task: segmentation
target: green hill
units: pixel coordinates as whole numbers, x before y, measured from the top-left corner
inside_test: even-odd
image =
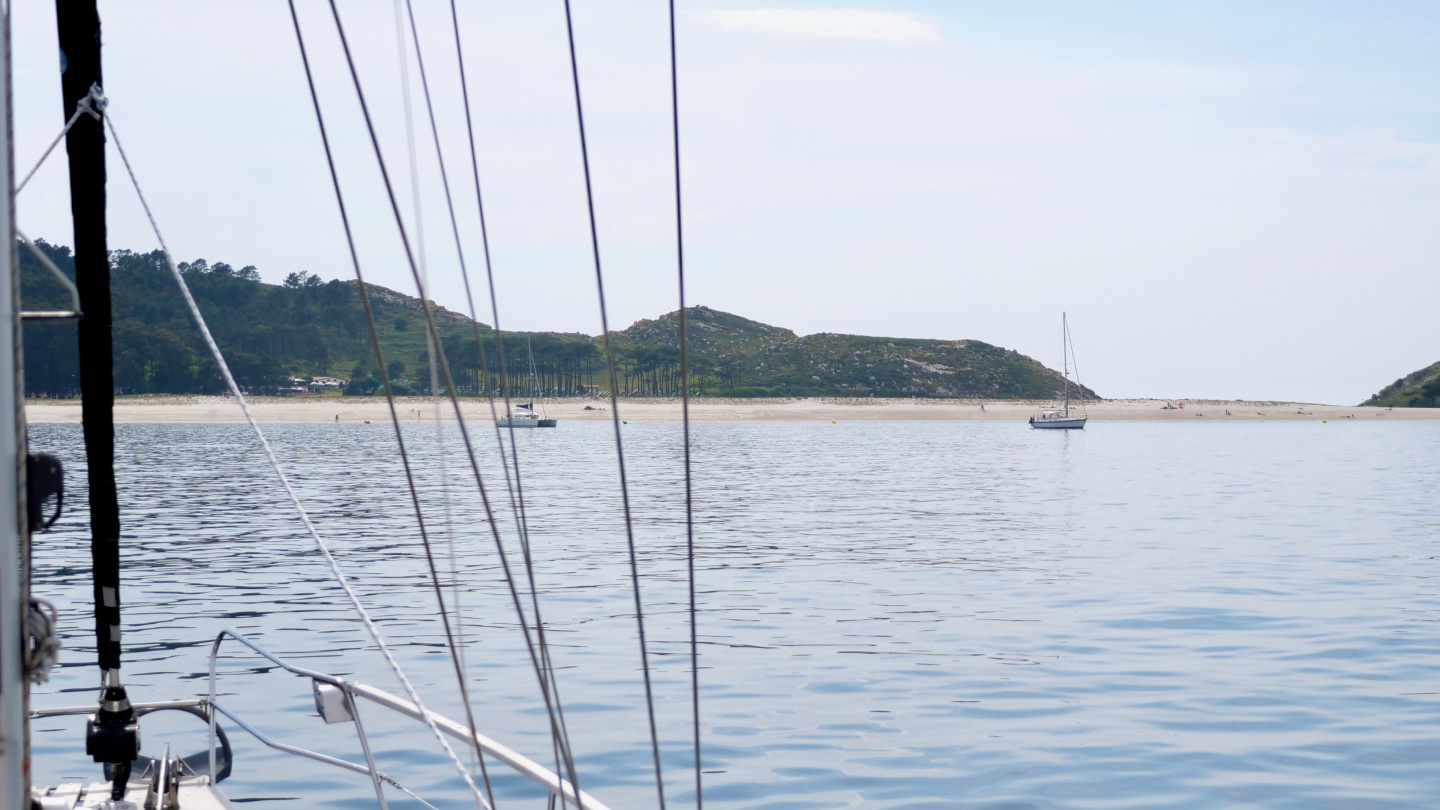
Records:
[[[1368,400],[1360,404],[1366,406],[1397,407],[1440,407],[1440,361],[1396,380]]]
[[[179,266],[240,385],[261,391],[289,384],[291,376],[327,375],[346,378],[375,376],[373,354],[356,282],[326,281],[304,271],[291,273],[282,286],[262,283],[254,267],[236,268],[199,259]],[[111,253],[115,389],[122,394],[220,392],[225,386],[158,251],[140,254],[124,250]],[[69,321],[26,322],[23,337],[27,392],[33,395],[65,397],[79,393],[75,324]],[[394,378],[409,379],[422,363],[426,343],[423,316],[417,299],[371,285],[377,330]],[[57,309],[69,306],[63,288],[23,246],[19,251],[21,266],[21,299],[26,309]],[[438,307],[435,315],[444,340],[455,340],[474,335],[468,318]],[[73,258],[67,247],[36,244],[64,272],[73,279]]]
[[[703,307],[687,309],[687,329],[694,373],[707,393],[749,396],[814,396],[959,397],[1045,399],[1053,396],[1063,387],[1062,375],[1019,353],[974,340],[951,341],[873,337],[824,333],[799,337],[794,332]],[[678,357],[678,313],[671,313],[654,320],[642,320],[617,335],[616,345],[630,358],[644,358],[670,368]],[[1093,390],[1078,389],[1071,395],[1095,398]]]
[[[806,336],[704,307],[687,310],[694,392],[705,395],[1050,398],[1062,387],[1061,375],[1018,353],[973,340],[943,341],[822,334]],[[291,272],[281,286],[263,283],[254,267],[239,268],[198,259],[179,266],[241,386],[263,394],[289,386],[292,377],[332,376],[349,380],[347,394],[373,393],[387,376],[402,394],[429,391],[425,323],[419,299],[368,284],[387,369],[376,369],[357,284],[353,281],[325,281],[305,271]],[[224,385],[158,252],[121,251],[111,253],[116,389],[120,394],[219,393]],[[504,332],[502,340],[512,393],[529,386],[528,358],[533,355],[539,388],[548,395],[576,395],[608,388],[600,339],[585,334]],[[678,312],[612,333],[620,391],[627,395],[672,395],[679,391]],[[27,391],[34,396],[69,397],[79,393],[74,322],[26,322],[23,335]],[[493,331],[458,313],[435,307],[437,325],[459,389],[470,395],[499,390],[500,383]],[[24,248],[20,249],[22,299],[28,309],[63,308],[67,301],[63,289]],[[67,247],[38,245],[65,273],[73,275],[73,259]],[[474,341],[478,326],[484,346],[484,357]],[[1095,397],[1087,388],[1077,395]]]

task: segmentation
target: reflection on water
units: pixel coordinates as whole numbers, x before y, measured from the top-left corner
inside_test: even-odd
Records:
[[[695,425],[706,797],[710,807],[1375,808],[1427,806],[1440,791],[1440,611],[1435,586],[1440,424],[1190,424],[1100,423],[1074,434],[992,423],[706,424]],[[209,644],[219,627],[234,627],[296,662],[398,691],[241,425],[120,425],[118,450],[125,535],[125,676],[137,701],[192,697],[204,692]],[[610,425],[587,423],[519,435],[539,584],[582,785],[617,808],[655,805]],[[267,429],[313,515],[430,706],[456,718],[462,715],[390,429],[382,425],[268,425]],[[419,460],[424,505],[443,568],[457,574],[471,692],[481,729],[543,762],[551,761],[545,717],[477,494],[452,430],[442,460],[433,425],[407,424],[407,442]],[[670,799],[692,803],[679,426],[631,423],[626,436]],[[62,608],[63,666],[33,700],[38,707],[90,702],[95,682],[79,426],[34,425],[33,446],[65,458],[75,508],[36,544],[36,591]],[[277,739],[360,760],[352,727],[320,722],[307,684],[235,649],[223,660],[225,700]],[[363,778],[275,753],[236,733],[237,763],[227,791],[260,807],[365,806],[374,799]],[[381,768],[441,807],[473,807],[422,725],[367,711]],[[93,778],[98,768],[83,756],[83,720],[47,720],[35,724],[37,782]],[[168,742],[185,753],[203,748],[203,723],[159,715],[145,721],[147,751]],[[541,806],[528,783],[492,768],[501,806]],[[508,501],[490,437],[479,448],[496,508]],[[508,505],[500,525],[513,541]]]

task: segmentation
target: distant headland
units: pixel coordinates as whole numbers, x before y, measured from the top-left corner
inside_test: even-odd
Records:
[[[1396,380],[1362,404],[1367,406],[1435,408],[1440,406],[1440,361]]]

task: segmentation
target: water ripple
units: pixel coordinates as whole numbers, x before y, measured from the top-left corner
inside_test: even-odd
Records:
[[[1436,584],[1440,424],[1092,424],[1083,434],[1057,436],[992,422],[866,424],[701,424],[694,427],[707,804],[721,808],[1391,808],[1428,806],[1440,792],[1439,590]],[[209,640],[231,625],[298,663],[398,689],[283,497],[244,425],[120,425],[118,455],[124,528],[125,675],[137,700],[194,697],[205,690]],[[584,787],[618,807],[654,806],[654,792],[609,426],[567,424],[520,437],[537,578]],[[312,514],[429,704],[452,717],[462,713],[391,433],[385,425],[274,425],[266,428]],[[482,506],[452,429],[442,441],[431,424],[406,425],[438,560],[462,602],[469,686],[482,729],[542,762],[552,761],[545,717]],[[635,423],[625,428],[669,796],[680,806],[692,801],[679,426]],[[35,590],[62,607],[63,663],[33,702],[45,707],[91,700],[96,679],[84,508],[36,541]],[[309,686],[234,648],[222,659],[224,699],[272,736],[357,761],[363,757],[351,728],[315,718]],[[236,733],[237,765],[228,792],[255,807],[366,806],[374,797],[364,780],[275,753]],[[364,716],[382,768],[441,807],[473,807],[422,726],[369,709]],[[97,769],[83,754],[83,721],[55,719],[34,724],[38,780],[92,779]],[[79,426],[35,425],[32,444],[65,460],[73,505],[84,502]],[[513,519],[492,443],[477,445],[502,532],[513,542]],[[186,721],[146,719],[146,745],[204,746]],[[540,806],[539,793],[520,777],[490,768],[502,806]]]

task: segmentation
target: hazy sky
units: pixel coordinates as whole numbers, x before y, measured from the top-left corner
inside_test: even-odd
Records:
[[[806,332],[986,340],[1058,366],[1060,311],[1069,311],[1083,381],[1105,396],[1285,398],[1351,403],[1440,356],[1440,6],[1430,3],[885,2],[770,6],[724,1],[680,3],[680,81],[690,301]],[[272,282],[297,269],[347,279],[351,272],[285,2],[101,2],[110,110],[177,258],[253,264]],[[558,0],[462,0],[460,10],[504,327],[599,332],[562,5]],[[612,327],[675,309],[666,4],[660,0],[575,0],[576,31]],[[326,7],[319,0],[298,0],[369,280],[415,294]],[[407,220],[415,225],[394,2],[340,3]],[[24,172],[62,124],[52,2],[13,2],[17,164]],[[414,0],[466,253],[477,282],[483,272],[447,1]],[[425,254],[434,298],[451,309],[467,309],[412,52],[409,56]],[[71,244],[64,162],[53,159],[18,200],[19,226],[31,235]],[[112,151],[110,246],[146,250],[155,246]]]

